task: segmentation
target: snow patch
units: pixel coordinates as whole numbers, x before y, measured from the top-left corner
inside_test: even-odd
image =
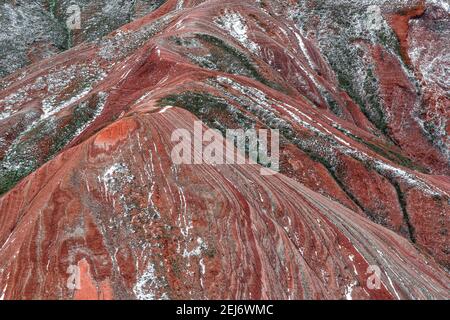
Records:
[[[202,238],[198,237],[197,240],[197,242],[198,246],[191,251],[189,251],[186,249],[184,249],[183,256],[185,258],[189,258],[192,256],[200,256],[203,250],[207,249],[207,245],[204,242]]]
[[[354,288],[357,284],[357,281],[355,281],[351,282],[346,288],[345,293],[346,300],[352,300],[352,293]]]
[[[303,54],[307,60],[308,63],[311,68],[312,69],[314,70],[315,69],[315,65],[310,56],[304,43],[303,37],[300,34],[296,32],[294,32],[301,50]],[[307,74],[309,74],[308,72]]]
[[[224,30],[230,33],[231,36],[248,49],[253,53],[257,54],[260,50],[259,46],[248,37],[248,28],[243,17],[238,13],[230,12],[226,9],[225,14],[216,19],[215,23]]]
[[[143,274],[139,277],[134,287],[133,286],[133,291],[139,300],[156,300],[156,291],[164,286],[161,282],[165,278],[157,278],[154,264],[150,263],[147,267]],[[168,298],[166,293],[162,293],[160,300],[164,300]]]
[[[450,2],[449,4],[448,0],[427,0],[427,4],[428,3],[439,6],[445,10],[446,11],[450,13]]]
[[[6,291],[8,287],[8,282],[10,275],[10,274],[9,272],[6,278],[6,279],[5,283],[6,282],[5,286],[2,291],[2,293],[0,297],[0,301],[4,300],[6,293]]]
[[[120,163],[116,163],[106,169],[101,179],[103,183],[104,189],[106,194],[110,193],[114,195],[122,186],[122,185],[126,183],[130,183],[134,180],[134,176],[130,172],[128,168],[125,164]]]
[[[170,106],[167,106],[165,107],[158,112],[158,113],[162,113],[161,114],[166,112],[168,110],[174,107]]]

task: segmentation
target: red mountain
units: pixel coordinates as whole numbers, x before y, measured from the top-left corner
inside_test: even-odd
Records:
[[[449,236],[450,190],[448,141],[449,83],[445,65],[448,48],[448,6],[437,1],[344,1],[340,2],[294,1],[168,1],[151,13],[126,25],[101,40],[78,45],[65,52],[23,68],[0,81],[0,245],[0,297],[6,299],[411,299],[449,299]],[[202,120],[206,129],[278,129],[280,133],[280,173],[262,176],[260,164],[176,165],[171,157],[173,131],[181,128],[193,133],[195,120]],[[80,282],[76,289],[67,285],[74,270],[79,270]],[[374,269],[380,270],[380,288],[370,287]]]

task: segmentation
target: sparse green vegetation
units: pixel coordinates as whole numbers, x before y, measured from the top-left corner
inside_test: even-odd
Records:
[[[379,93],[379,83],[374,73],[373,60],[367,48],[376,45],[380,45],[397,56],[399,60],[403,59],[400,48],[400,44],[395,33],[386,22],[380,12],[375,9],[378,7],[363,6],[349,2],[337,4],[326,1],[317,1],[312,8],[299,8],[294,18],[299,26],[306,31],[326,30],[327,32],[316,33],[321,50],[336,73],[340,85],[360,107],[362,111],[373,124],[385,135],[389,137],[390,133],[388,128],[383,100]],[[316,30],[307,30],[309,20],[314,16],[320,17],[320,24]]]
[[[426,168],[414,163],[411,159],[399,153],[392,150],[388,145],[384,146],[380,146],[369,141],[363,139],[353,134],[348,131],[337,128],[339,130],[349,137],[358,142],[365,145],[378,154],[383,157],[394,162],[399,165],[405,167],[424,173],[429,173]]]
[[[206,34],[196,34],[194,39],[199,41],[205,45],[210,45],[210,54],[203,56],[197,57],[190,55],[191,60],[204,68],[212,70],[221,71],[226,73],[242,75],[252,78],[276,90],[284,92],[285,90],[282,86],[276,83],[269,81],[262,76],[253,62],[245,55],[236,48],[229,45],[222,40],[214,36]],[[179,46],[184,46],[189,43],[189,39],[174,38],[171,39]]]
[[[170,95],[160,100],[159,103],[162,106],[172,105],[184,108],[195,115],[211,128],[218,129],[224,134],[226,129],[231,128],[239,128],[248,129],[254,127],[254,121],[245,116],[241,111],[228,104],[225,99],[217,97],[205,92],[199,92],[188,91],[178,94]]]
[[[19,170],[10,170],[6,172],[0,176],[0,196],[8,191],[20,181],[21,179],[29,174],[35,170],[32,168],[25,168],[27,169]],[[2,170],[1,168],[0,171]]]
[[[95,115],[96,109],[88,106],[81,104],[74,109],[71,121],[65,126],[59,129],[57,133],[52,136],[52,141],[49,152],[45,160],[47,161],[51,159],[70,142],[73,138],[78,129],[82,127],[87,123],[92,120]]]
[[[23,178],[54,157],[60,151],[73,139],[77,131],[94,118],[100,103],[97,97],[87,103],[82,103],[74,108],[72,116],[70,116],[68,123],[60,124],[48,119],[41,120],[31,129],[27,133],[20,141],[13,144],[7,154],[0,163],[0,194],[7,192]],[[63,123],[66,119],[60,119]]]
[[[216,256],[217,252],[216,248],[212,247],[209,247],[204,250],[204,253],[208,258],[212,259]]]
[[[52,16],[55,17],[56,17],[57,0],[49,0],[49,10]]]
[[[398,198],[399,203],[402,211],[403,217],[404,222],[407,228],[407,235],[411,242],[416,243],[415,229],[410,220],[409,214],[408,214],[407,210],[407,206],[405,198],[400,186],[397,181],[391,181],[392,185],[395,187]]]

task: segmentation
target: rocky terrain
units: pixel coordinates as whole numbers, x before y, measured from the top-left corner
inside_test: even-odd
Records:
[[[0,4],[0,31],[0,77],[5,76],[27,65],[53,56],[83,42],[97,40],[119,27],[155,10],[162,4],[165,0],[132,0],[128,1],[120,0],[32,0],[2,0]],[[70,29],[66,23],[75,12],[79,8],[82,24],[81,28]]]
[[[2,25],[18,34],[0,34],[14,42],[0,47],[3,75],[14,72],[0,80],[0,299],[12,299],[448,299],[450,256],[448,229],[450,224],[449,133],[449,7],[446,1],[276,1],[182,1],[109,1],[106,5],[83,11],[82,29],[70,36],[61,24],[68,1],[21,3],[13,0],[2,5]],[[172,132],[180,128],[192,133],[195,119],[223,133],[228,129],[278,129],[280,133],[280,173],[263,177],[260,164],[177,165],[171,160]],[[367,287],[373,265],[381,269],[381,286],[377,289]],[[74,266],[80,270],[80,287],[67,287],[68,271]],[[35,60],[28,55],[39,41],[45,44]],[[27,24],[35,25],[36,35],[25,32]],[[87,9],[93,1],[79,1]],[[38,41],[37,34],[47,35]]]

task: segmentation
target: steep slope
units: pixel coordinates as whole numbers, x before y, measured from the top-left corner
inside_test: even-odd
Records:
[[[419,128],[409,124],[411,119],[400,115],[383,130],[348,87],[342,87],[341,77],[320,42],[311,38],[285,15],[296,6],[295,2],[213,1],[168,1],[153,13],[127,25],[97,43],[83,44],[51,59],[30,66],[0,81],[0,192],[5,193],[0,200],[0,262],[0,286],[6,298],[88,297],[123,298],[427,298],[448,297],[449,275],[440,266],[449,267],[448,233],[450,184],[448,176],[429,173],[448,173],[447,159],[440,149],[427,142]],[[279,128],[281,135],[281,175],[261,177],[256,166],[173,166],[170,157],[170,134],[175,128],[191,128],[196,117],[222,132],[228,128]],[[371,45],[369,52],[383,57],[373,66],[380,88],[408,88],[411,84],[407,76],[382,72],[404,66],[395,54],[385,55],[381,46]],[[365,288],[368,265],[377,265],[383,270],[383,289],[373,291]],[[65,287],[67,267],[74,264],[82,269],[82,290],[72,292]],[[411,130],[418,136],[411,140],[393,135],[392,129]],[[431,162],[422,157],[411,142],[429,151]],[[34,262],[28,265],[19,262],[26,258]],[[391,110],[383,99],[383,110]],[[400,95],[396,102],[408,102]],[[179,271],[191,267],[187,275]],[[325,199],[315,191],[339,203]]]
[[[170,154],[173,145],[170,134],[173,130],[183,128],[193,134],[194,115],[182,109],[160,109],[146,103],[81,144],[65,152],[30,176],[0,201],[1,211],[10,213],[2,216],[1,233],[10,235],[2,245],[0,253],[0,286],[6,299],[17,298],[33,299],[102,298],[179,299],[203,298],[250,299],[287,299],[448,298],[449,276],[422,255],[406,240],[308,189],[283,175],[261,176],[258,165],[173,165]],[[382,271],[382,287],[378,290],[371,290],[366,286],[368,265],[377,265]],[[81,284],[79,291],[66,288],[68,267],[75,264],[80,268]]]
[[[95,41],[121,26],[129,22],[153,11],[163,4],[165,0],[135,0],[131,1],[115,0],[37,0],[4,0],[0,5],[0,77],[4,77],[25,66],[42,59],[48,58],[79,44],[86,41]],[[80,13],[80,28],[68,29],[67,22],[76,13]]]
[[[393,143],[399,146],[408,157],[418,161],[433,173],[448,175],[449,159],[447,136],[448,100],[444,92],[449,83],[445,75],[446,58],[448,54],[448,30],[450,23],[449,8],[444,1],[425,1],[421,0],[401,1],[369,0],[347,1],[312,1],[306,0],[290,6],[289,15],[309,38],[316,40],[322,52],[330,63],[338,78],[340,87],[346,91],[358,105],[371,122]],[[441,79],[438,86],[423,78],[420,64],[434,69],[435,77]],[[444,63],[441,69],[432,67],[440,61]],[[424,57],[418,57],[419,52],[423,52]]]
[[[450,7],[448,3],[436,1],[432,1],[422,16],[416,18],[410,22],[407,35],[409,44],[408,51],[408,55],[411,60],[411,64],[423,89],[422,107],[420,111],[420,123],[429,137],[448,159],[450,158],[449,144],[450,128],[448,121],[450,117],[450,98],[448,94],[450,87],[450,82],[448,70],[450,61],[448,49],[450,46]],[[423,43],[429,44],[424,46]]]

